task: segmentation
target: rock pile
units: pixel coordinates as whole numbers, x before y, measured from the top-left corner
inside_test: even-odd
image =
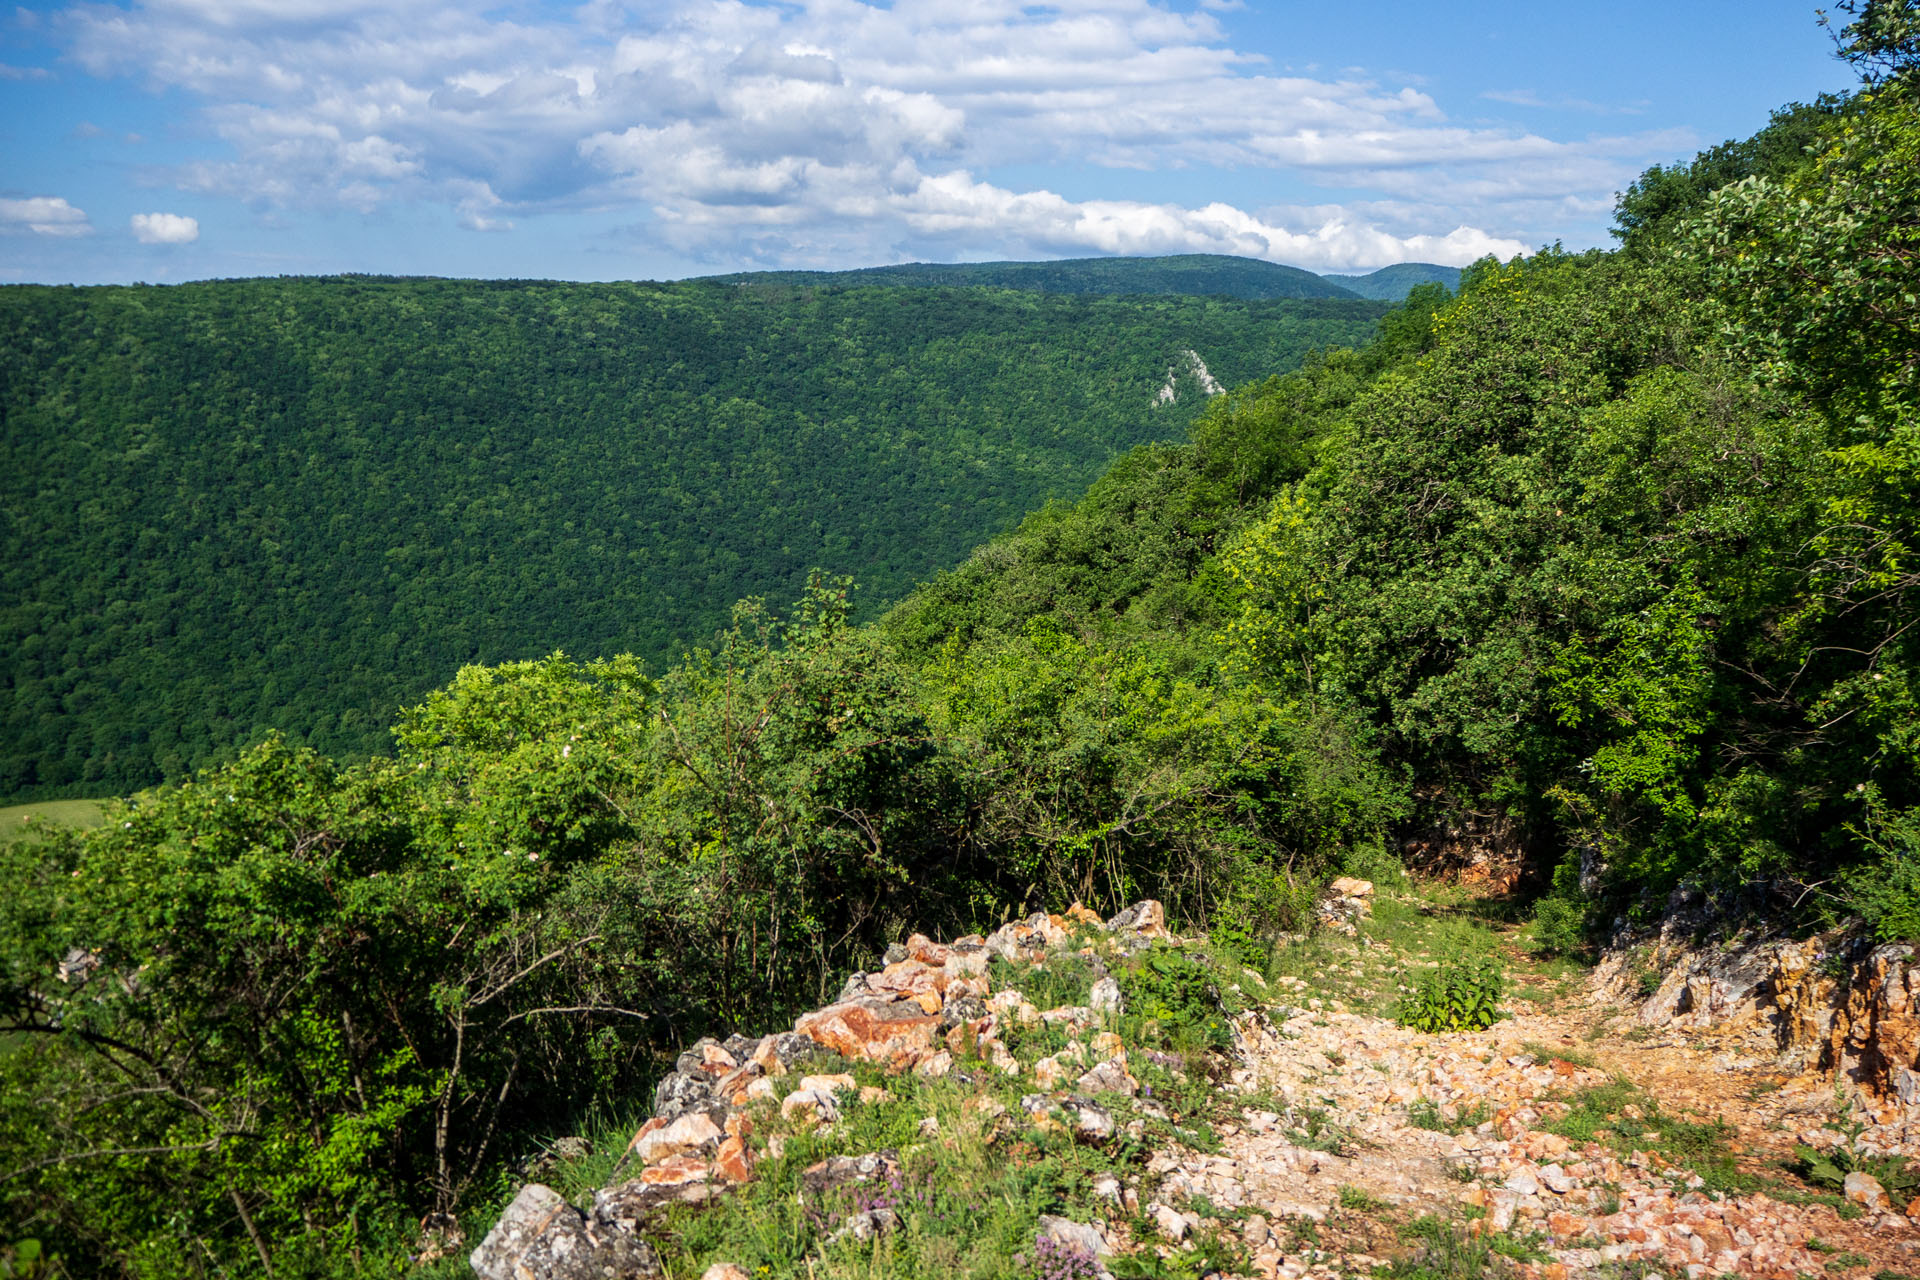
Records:
[[[859,1091],[853,1075],[828,1069],[833,1064],[873,1063],[892,1073],[939,1079],[964,1058],[1009,1077],[1022,1071],[999,1034],[1007,1023],[1050,1023],[1076,1034],[1090,1032],[1124,1004],[1118,984],[1107,976],[1094,985],[1090,1005],[1039,1010],[1016,990],[989,991],[988,966],[993,957],[1035,963],[1084,935],[1097,935],[1118,954],[1132,954],[1169,935],[1160,903],[1145,900],[1105,921],[1076,904],[1064,915],[1037,914],[983,935],[940,944],[918,934],[888,950],[881,970],[852,975],[833,1003],[800,1016],[791,1032],[701,1040],[684,1052],[656,1089],[652,1116],[632,1138],[619,1168],[637,1173],[595,1193],[591,1213],[576,1209],[543,1184],[525,1186],[470,1260],[481,1280],[582,1280],[659,1274],[657,1261],[638,1233],[647,1220],[672,1204],[701,1204],[752,1178],[754,1105],[777,1106],[781,1119],[819,1126],[837,1122],[844,1098]],[[1032,1078],[1041,1091],[1021,1102],[1035,1127],[1059,1126],[1082,1142],[1104,1142],[1116,1135],[1116,1118],[1087,1094],[1139,1092],[1121,1041],[1102,1031],[1034,1064]],[[886,1210],[872,1210],[841,1225],[861,1239],[891,1229]],[[807,1171],[808,1186],[868,1176],[829,1162]],[[797,1087],[774,1086],[797,1073]]]

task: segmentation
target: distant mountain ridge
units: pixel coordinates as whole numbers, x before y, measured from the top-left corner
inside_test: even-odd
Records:
[[[1246,300],[1363,298],[1397,303],[1417,284],[1436,281],[1456,289],[1461,269],[1425,263],[1399,263],[1362,276],[1324,275],[1259,259],[1217,254],[1190,254],[1153,257],[1104,257],[1038,261],[1006,261],[975,263],[908,263],[838,271],[771,271],[735,273],[699,278],[700,283],[841,288],[887,286],[914,287],[996,287],[1043,293],[1107,296],[1140,295],[1220,296]]]
[[[1434,263],[1398,263],[1363,275],[1347,275],[1329,274],[1323,278],[1367,299],[1397,302],[1405,298],[1412,288],[1425,283],[1439,283],[1457,293],[1462,269]]]

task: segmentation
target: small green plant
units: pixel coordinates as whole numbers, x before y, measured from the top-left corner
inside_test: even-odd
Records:
[[[1409,995],[1403,999],[1398,1015],[1401,1025],[1420,1032],[1433,1033],[1485,1029],[1504,1017],[1499,1005],[1508,988],[1506,977],[1496,957],[1447,963],[1422,975]]]
[[[1334,1122],[1325,1110],[1318,1108],[1307,1108],[1288,1115],[1293,1124],[1285,1131],[1289,1141],[1296,1147],[1338,1155],[1350,1154],[1355,1146],[1352,1134],[1345,1128]]]
[[[1840,1146],[1825,1151],[1802,1144],[1795,1145],[1796,1171],[1809,1184],[1831,1191],[1843,1191],[1846,1175],[1857,1172],[1873,1177],[1894,1200],[1902,1202],[1920,1194],[1920,1168],[1910,1161],[1895,1155],[1874,1156],[1865,1154],[1859,1147],[1856,1134]]]
[[[1338,1202],[1340,1209],[1367,1214],[1380,1214],[1391,1208],[1386,1202],[1358,1187],[1348,1184],[1342,1184],[1338,1190]]]
[[[1491,1108],[1484,1102],[1456,1108],[1452,1118],[1448,1118],[1442,1107],[1424,1098],[1408,1107],[1408,1123],[1413,1127],[1433,1132],[1457,1135],[1476,1128],[1492,1118]]]

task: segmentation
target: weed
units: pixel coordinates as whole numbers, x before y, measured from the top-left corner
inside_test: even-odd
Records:
[[[1338,1189],[1338,1204],[1341,1209],[1365,1214],[1378,1215],[1387,1211],[1391,1208],[1386,1202],[1372,1195],[1359,1187],[1343,1183]]]
[[[1332,1121],[1325,1110],[1318,1108],[1307,1108],[1301,1111],[1288,1113],[1288,1119],[1293,1125],[1286,1130],[1286,1136],[1295,1147],[1338,1155],[1351,1154],[1356,1145],[1350,1131]]]
[[[1424,1033],[1478,1030],[1491,1026],[1503,1016],[1498,1004],[1509,986],[1497,958],[1487,957],[1445,964],[1422,975],[1402,1003],[1398,1018],[1402,1025]]]
[[[1413,1127],[1433,1132],[1457,1135],[1476,1128],[1492,1118],[1491,1107],[1485,1103],[1476,1103],[1466,1107],[1454,1108],[1452,1118],[1448,1117],[1446,1109],[1428,1100],[1419,1100],[1408,1108],[1408,1123]]]
[[[1156,944],[1133,965],[1115,974],[1126,999],[1129,1015],[1160,1022],[1176,1045],[1186,1041],[1196,1048],[1224,1050],[1232,1045],[1232,1036],[1218,983],[1204,962],[1187,951]]]

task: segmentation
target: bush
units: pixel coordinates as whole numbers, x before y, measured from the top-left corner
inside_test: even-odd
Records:
[[[1191,1047],[1226,1049],[1233,1043],[1218,987],[1206,965],[1187,952],[1156,944],[1140,958],[1138,965],[1115,974],[1124,993],[1128,1015],[1159,1021],[1173,1039],[1189,1038],[1199,1042]]]
[[[1506,977],[1496,958],[1486,957],[1475,960],[1445,964],[1422,975],[1412,993],[1403,1000],[1398,1014],[1401,1025],[1420,1032],[1431,1033],[1485,1029],[1505,1016],[1498,1006],[1507,989]]]
[[[1861,916],[1879,942],[1920,941],[1920,810],[1901,813],[1877,813],[1869,837],[1879,857],[1841,877],[1841,899],[1849,910]]]
[[[1564,955],[1580,949],[1585,941],[1585,913],[1579,904],[1560,897],[1547,897],[1536,902],[1533,917],[1535,927],[1534,942],[1536,950],[1543,955]]]

